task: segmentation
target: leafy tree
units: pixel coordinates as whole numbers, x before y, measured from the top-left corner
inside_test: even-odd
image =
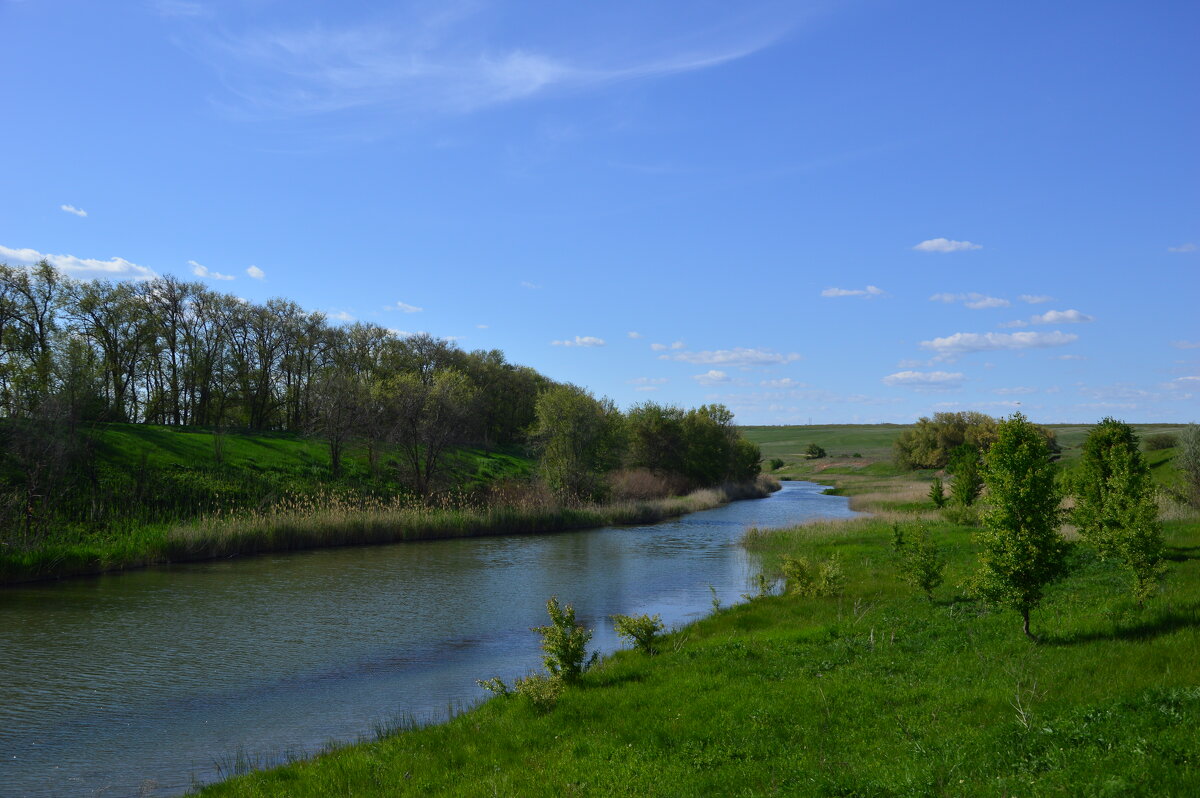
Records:
[[[921,417],[914,427],[901,433],[894,444],[895,458],[899,466],[907,468],[944,468],[949,464],[952,451],[965,444],[973,446],[978,452],[985,452],[995,439],[997,420],[985,414],[973,411],[957,412],[938,412],[931,418]]]
[[[414,490],[423,497],[428,496],[446,465],[446,456],[451,447],[464,443],[470,436],[475,389],[461,372],[448,368],[426,377],[410,372],[395,375],[384,382],[378,390],[382,391],[381,404],[387,432],[387,440],[398,445],[404,470]]]
[[[606,487],[603,476],[619,464],[623,451],[623,418],[613,403],[608,398],[597,400],[587,390],[567,384],[554,386],[541,393],[536,404],[536,418],[532,435],[538,450],[540,471],[548,486],[561,498],[568,501],[596,500],[603,497]]]
[[[806,457],[813,459],[819,459],[827,456],[826,450],[822,447],[815,443],[810,443],[805,450]]]
[[[1150,472],[1138,445],[1138,438],[1129,425],[1110,417],[1104,419],[1090,431],[1084,443],[1079,468],[1072,482],[1076,499],[1073,520],[1082,538],[1096,549],[1102,558],[1119,560],[1134,573],[1133,594],[1140,604],[1151,593],[1162,569],[1162,536]]]
[[[632,407],[626,415],[628,438],[627,465],[633,468],[645,468],[657,473],[683,474],[688,452],[688,442],[684,427],[686,413],[682,408],[662,405],[649,401]]]
[[[1066,574],[1066,545],[1058,531],[1063,516],[1059,507],[1062,496],[1055,479],[1056,470],[1045,435],[1021,414],[1017,413],[998,424],[996,439],[985,457],[984,480],[988,490],[982,528],[977,537],[980,548],[981,569],[977,577],[977,588],[984,597],[1016,610],[1022,615],[1024,633],[1030,637],[1030,612],[1041,603],[1046,586]]]

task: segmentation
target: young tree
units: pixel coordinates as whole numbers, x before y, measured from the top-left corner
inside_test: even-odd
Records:
[[[1073,519],[1082,538],[1096,548],[1102,558],[1119,560],[1133,572],[1133,594],[1140,604],[1152,591],[1162,570],[1162,537],[1149,469],[1138,447],[1138,439],[1131,426],[1110,417],[1104,419],[1090,431],[1085,441],[1079,469],[1073,481],[1076,500]]]
[[[1046,436],[1019,412],[999,424],[996,438],[985,458],[984,481],[988,489],[982,529],[978,534],[981,566],[977,582],[980,593],[987,598],[1017,610],[1022,615],[1024,633],[1031,638],[1029,613],[1041,603],[1046,586],[1065,575],[1066,545],[1058,531],[1062,516],[1060,491],[1055,481],[1055,468]]]
[[[929,496],[936,508],[940,509],[944,507],[946,503],[946,496],[943,482],[940,477],[934,477],[930,485]]]

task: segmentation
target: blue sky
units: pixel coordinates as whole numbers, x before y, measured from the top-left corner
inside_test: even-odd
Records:
[[[1092,422],[1106,415],[1143,422],[1200,420],[1200,47],[1200,5],[1193,2],[985,3],[939,2],[377,2],[0,0],[0,100],[3,106],[0,260],[19,265],[44,256],[77,277],[129,278],[174,273],[256,301],[279,295],[332,316],[455,338],[466,348],[500,348],[513,360],[628,404],[724,402],[742,423],[907,422],[940,409],[1023,410],[1035,420]]]

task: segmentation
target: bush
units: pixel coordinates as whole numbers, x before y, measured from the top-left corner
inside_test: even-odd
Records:
[[[595,658],[585,663],[586,649],[592,637],[592,631],[577,623],[573,605],[560,606],[557,597],[553,596],[547,601],[547,610],[551,620],[551,625],[531,628],[542,636],[543,662],[550,675],[567,683],[576,682]]]
[[[498,677],[486,680],[477,680],[476,684],[500,697],[522,696],[528,700],[538,712],[544,713],[554,708],[563,690],[563,680],[536,673],[516,679],[511,688]]]
[[[827,456],[827,452],[822,447],[815,443],[810,443],[804,452],[809,459],[819,459]]]
[[[648,655],[657,654],[656,642],[659,634],[664,628],[660,615],[651,616],[643,614],[638,616],[620,615],[611,616],[618,636],[623,639],[633,644],[636,649]]]
[[[910,542],[905,540],[897,524],[894,528],[893,546],[898,556],[898,568],[903,579],[909,584],[923,591],[929,600],[933,601],[933,590],[942,584],[946,559],[923,525],[919,528],[916,539]]]
[[[940,477],[935,477],[930,486],[929,497],[936,508],[940,509],[944,507],[946,503],[946,496],[943,482]]]
[[[788,592],[808,597],[836,597],[843,593],[846,579],[841,567],[839,555],[834,554],[830,559],[819,561],[811,561],[805,557],[796,558],[784,556],[782,562],[782,570],[784,574]]]
[[[1178,444],[1178,438],[1174,435],[1167,433],[1160,433],[1147,436],[1143,439],[1143,448],[1147,451],[1156,451],[1176,447]]]
[[[785,465],[785,461],[780,458],[772,458],[769,462],[770,469],[773,471],[778,470]]]

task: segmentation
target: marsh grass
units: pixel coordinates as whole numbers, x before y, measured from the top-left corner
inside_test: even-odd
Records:
[[[755,483],[727,485],[695,491],[685,496],[638,501],[628,500],[599,505],[560,505],[543,493],[510,484],[485,497],[477,493],[451,493],[438,496],[431,505],[404,496],[387,499],[365,497],[346,491],[287,496],[268,507],[246,511],[219,511],[189,523],[149,525],[128,524],[104,535],[76,541],[49,544],[37,550],[0,552],[0,583],[99,573],[158,564],[185,562],[304,549],[494,535],[539,534],[604,526],[648,524],[717,506],[732,500],[762,497],[779,488],[778,480],[763,474]]]
[[[960,586],[977,565],[969,528],[930,522],[928,531],[947,558],[946,579],[930,602],[905,583],[894,562],[891,524],[863,518],[746,533],[752,556],[839,557],[847,581],[842,597],[768,596],[725,609],[665,636],[655,658],[619,651],[588,672],[545,713],[525,702],[490,701],[442,725],[410,731],[209,787],[205,796],[564,795],[812,795],[879,796],[1196,795],[1200,788],[1200,523],[1166,521],[1170,569],[1159,592],[1141,610],[1128,598],[1123,573],[1078,548],[1070,577],[1052,588],[1034,618],[1044,637],[1040,645],[1023,638],[1018,615],[977,603]]]

